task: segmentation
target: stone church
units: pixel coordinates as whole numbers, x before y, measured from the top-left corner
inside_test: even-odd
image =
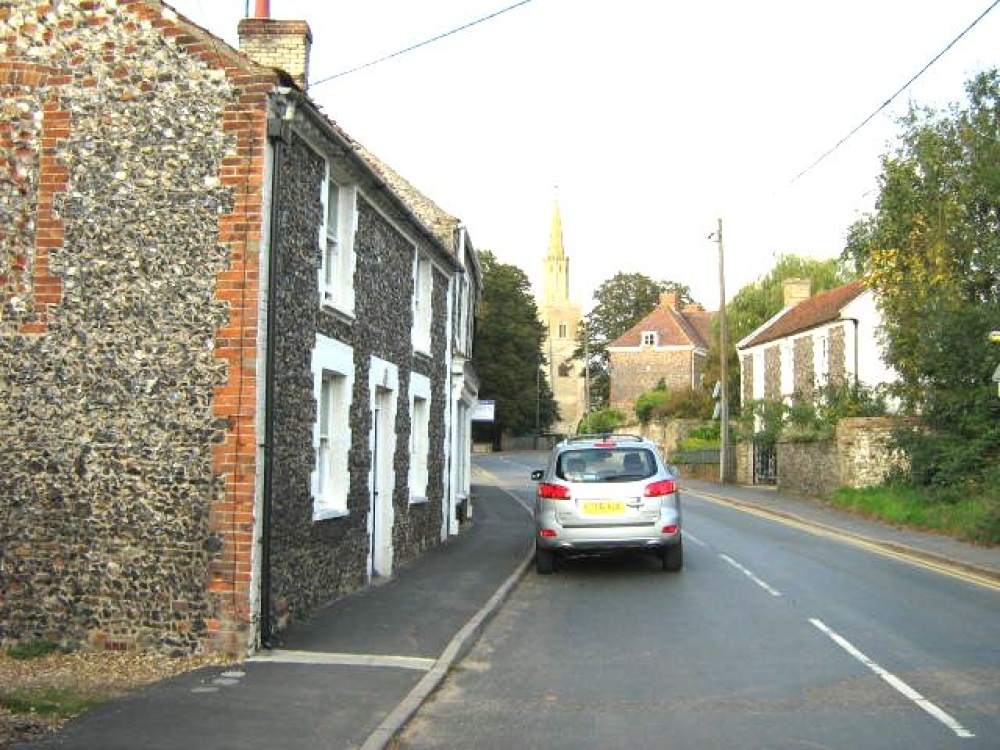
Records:
[[[585,384],[582,359],[575,359],[573,355],[578,346],[578,333],[582,322],[581,305],[569,299],[569,260],[564,249],[559,205],[556,200],[553,211],[548,251],[543,260],[542,293],[538,302],[539,316],[548,336],[544,344],[547,362],[544,366],[561,416],[551,427],[552,432],[563,434],[575,434],[579,423],[586,411]]]

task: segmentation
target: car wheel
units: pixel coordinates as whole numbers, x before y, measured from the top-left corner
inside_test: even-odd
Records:
[[[547,550],[536,547],[535,558],[536,570],[538,574],[544,575],[548,575],[553,573],[555,569],[555,553],[550,550]]]
[[[661,554],[662,558],[662,567],[664,571],[676,572],[681,570],[683,566],[683,546],[681,540],[675,544],[665,547]]]

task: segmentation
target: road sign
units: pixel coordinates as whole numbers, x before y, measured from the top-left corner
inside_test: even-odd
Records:
[[[472,421],[481,422],[495,422],[495,400],[479,400],[472,414]]]

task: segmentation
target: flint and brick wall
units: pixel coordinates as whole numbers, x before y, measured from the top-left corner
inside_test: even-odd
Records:
[[[253,367],[244,365],[243,349],[255,341],[257,269],[265,99],[274,77],[255,78],[243,62],[178,29],[169,13],[130,0],[79,2],[20,2],[0,7],[0,277],[0,560],[0,641],[42,638],[114,648],[148,646],[181,652],[240,649],[247,635],[255,444]]]

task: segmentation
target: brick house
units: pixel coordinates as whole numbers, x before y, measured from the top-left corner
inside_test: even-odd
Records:
[[[372,157],[318,109],[306,92],[311,34],[306,23],[257,18],[240,22],[241,54],[157,0],[39,0],[0,5],[0,323],[0,642],[46,639],[111,648],[245,652],[318,607],[387,575],[455,532],[469,488],[469,418],[476,401],[476,378],[469,359],[480,276],[473,246],[462,224],[415,191],[402,191]]]
[[[857,280],[811,297],[811,285],[808,279],[791,279],[784,282],[784,304],[783,309],[737,344],[740,366],[742,403],[754,400],[786,401],[815,399],[819,388],[854,383],[876,386],[894,381],[897,375],[884,361],[880,335],[882,320],[872,293]]]
[[[701,388],[711,340],[711,323],[714,313],[706,311],[699,305],[690,304],[680,308],[675,293],[663,293],[658,306],[648,315],[610,344],[607,348],[610,366],[610,407],[630,411],[639,396],[657,387],[662,379],[670,389]]]

